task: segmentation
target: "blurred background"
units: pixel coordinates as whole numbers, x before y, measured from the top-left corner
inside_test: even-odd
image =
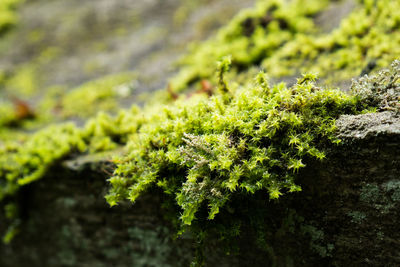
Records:
[[[17,115],[21,117],[44,112],[59,113],[60,117],[72,117],[80,112],[79,117],[91,116],[98,111],[90,109],[90,103],[112,95],[120,100],[118,104],[104,101],[103,110],[110,110],[117,105],[130,106],[140,93],[166,88],[167,80],[174,71],[174,63],[185,52],[192,42],[205,39],[214,33],[221,25],[225,24],[241,9],[251,6],[255,0],[24,0],[1,0],[0,7],[0,103],[0,123],[7,124],[16,119],[6,115],[8,110],[19,110]]]

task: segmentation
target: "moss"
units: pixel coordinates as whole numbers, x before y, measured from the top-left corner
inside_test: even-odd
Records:
[[[302,72],[306,70],[316,72],[326,79],[331,83],[347,80],[358,75],[367,73],[372,69],[379,67],[384,67],[397,57],[398,41],[400,36],[393,31],[398,23],[400,2],[384,0],[383,1],[378,1],[374,4],[370,1],[360,1],[359,5],[348,17],[343,20],[338,28],[327,34],[307,35],[301,34],[283,46],[273,57],[265,59],[262,65],[271,70],[271,74],[279,76],[284,75],[290,75],[298,71]],[[369,70],[362,71],[370,64]],[[273,66],[280,66],[274,69]]]
[[[104,112],[116,110],[118,106],[118,99],[126,97],[130,95],[134,89],[130,83],[135,77],[135,75],[131,73],[119,73],[121,74],[110,75],[97,80],[88,82],[69,92],[61,98],[59,105],[63,117],[70,117],[77,116],[87,118],[97,114],[100,111]]]
[[[46,88],[46,94],[39,99],[36,105],[31,104],[30,101],[25,101],[28,91],[33,94],[37,94],[37,88],[35,84],[39,84],[39,82],[34,80],[33,65],[26,65],[25,71],[13,73],[0,82],[5,91],[9,91],[4,98],[0,98],[0,145],[15,141],[20,142],[30,135],[26,132],[33,132],[44,128],[48,125],[59,123],[72,118],[77,119],[86,120],[101,112],[116,113],[118,109],[118,101],[132,94],[134,88],[131,82],[137,76],[133,73],[120,73],[111,75],[95,80],[86,83],[74,89],[70,90],[64,86],[53,86]],[[14,94],[18,84],[20,89],[24,91],[17,99]],[[23,73],[30,73],[27,78],[21,79]],[[29,86],[30,90],[26,90]]]
[[[18,21],[18,17],[16,11],[17,6],[23,1],[20,0],[2,0],[0,4],[0,34],[4,34],[7,31],[12,27],[16,25]]]
[[[341,141],[335,134],[335,121],[340,115],[386,110],[399,111],[399,61],[394,62],[392,69],[355,81],[350,94],[334,89],[317,86],[314,74],[301,76],[292,87],[282,83],[270,85],[265,71],[252,76],[257,65],[264,66],[268,74],[274,76],[288,75],[300,70],[320,70],[324,79],[349,77],[359,74],[364,62],[358,59],[361,39],[374,32],[374,27],[368,27],[372,19],[377,19],[377,26],[389,23],[397,13],[379,4],[379,9],[371,9],[372,2],[366,1],[337,29],[330,33],[324,34],[315,29],[313,19],[330,1],[310,1],[260,1],[256,9],[244,11],[213,39],[196,48],[182,61],[185,66],[172,82],[169,98],[155,101],[142,108],[133,107],[114,116],[101,113],[91,118],[100,111],[113,111],[117,109],[116,98],[126,96],[131,89],[128,82],[133,78],[131,74],[112,76],[85,84],[67,94],[50,97],[44,105],[49,109],[56,109],[62,119],[81,117],[88,120],[82,129],[71,123],[47,126],[33,133],[0,142],[0,199],[7,205],[6,214],[18,213],[18,209],[12,213],[12,207],[21,188],[42,178],[54,166],[61,161],[78,154],[91,154],[123,147],[124,155],[116,155],[112,162],[117,166],[109,180],[111,188],[106,198],[111,206],[127,200],[133,202],[146,192],[158,187],[165,195],[165,206],[170,205],[172,222],[178,225],[180,234],[189,229],[200,244],[207,242],[207,237],[217,232],[222,240],[231,240],[239,236],[242,225],[249,220],[240,215],[233,221],[225,222],[221,215],[230,214],[231,218],[242,212],[232,202],[261,195],[272,202],[287,194],[302,191],[296,180],[299,171],[311,160],[324,160],[327,150]],[[391,208],[390,203],[380,203],[381,189],[377,184],[368,184],[362,190],[360,200],[386,211]],[[332,245],[322,245],[324,233],[310,224],[302,230],[311,236],[311,246],[322,256],[329,256],[333,249]],[[150,256],[153,252],[149,247],[157,243],[157,235],[133,228],[128,231],[131,237],[144,240],[143,247]],[[370,58],[380,57],[376,66],[380,66],[395,56],[373,42]],[[26,69],[10,84],[22,88],[33,88],[31,69]],[[0,118],[0,131],[10,131],[3,126],[16,117],[13,105],[1,105],[5,115]],[[188,96],[175,94],[172,90],[186,90],[192,82],[203,80],[202,92]],[[4,240],[8,241],[19,230],[18,214],[9,217],[10,229]],[[394,181],[384,188],[394,202],[399,200],[398,186]],[[268,228],[256,219],[251,225],[257,228],[262,240]],[[378,40],[384,40],[389,28],[376,28]],[[74,259],[68,254],[60,256],[66,265],[74,265]],[[348,213],[356,222],[363,219],[362,213]],[[168,246],[161,242],[158,251],[162,257]],[[360,24],[351,28],[350,23],[359,18]],[[105,251],[109,258],[115,257],[115,251]],[[272,247],[259,241],[272,254]],[[76,203],[65,201],[64,206],[72,206]],[[43,118],[44,106],[37,119]],[[390,49],[393,40],[387,40]],[[51,58],[51,52],[42,58]]]
[[[34,66],[30,65],[25,65],[17,69],[14,74],[7,82],[5,86],[8,91],[11,92],[16,95],[30,96],[31,95],[36,91],[37,87],[37,74]]]
[[[14,106],[10,103],[6,102],[0,104],[0,127],[11,124],[15,121],[17,120],[17,115],[15,112]]]
[[[328,5],[329,1],[294,1],[286,2],[277,0],[275,1],[258,1],[256,8],[243,10],[232,22],[221,30],[216,37],[199,45],[193,46],[187,56],[182,59],[181,64],[184,66],[178,75],[171,80],[171,86],[173,90],[180,91],[187,88],[190,83],[204,79],[214,79],[213,73],[215,70],[213,63],[228,55],[232,56],[233,68],[237,71],[242,70],[258,64],[264,59],[274,55],[277,49],[300,33],[309,34],[315,31],[315,26],[311,17]]]
[[[181,60],[182,67],[178,75],[171,80],[171,87],[177,91],[181,91],[194,82],[199,82],[204,79],[213,81],[213,73],[216,69],[211,63],[228,55],[232,55],[233,69],[238,72],[243,72],[254,66],[258,66],[266,71],[269,76],[277,78],[296,75],[306,72],[316,73],[329,84],[339,84],[361,74],[367,74],[373,70],[386,66],[399,55],[398,44],[400,36],[396,30],[399,23],[400,5],[398,1],[383,0],[385,1],[360,1],[354,11],[342,21],[339,27],[327,33],[318,29],[318,25],[314,24],[313,16],[324,10],[330,1],[259,1],[257,8],[244,11],[240,14],[214,38],[206,42],[193,46],[186,57]]]
[[[301,191],[301,187],[296,184],[296,176],[300,169],[305,167],[310,159],[325,160],[325,149],[341,143],[335,135],[335,121],[341,114],[357,114],[371,108],[372,103],[379,106],[381,102],[371,101],[364,95],[366,90],[354,90],[354,96],[335,89],[321,88],[315,84],[315,75],[306,75],[299,79],[295,85],[288,87],[283,83],[271,86],[262,72],[244,86],[232,86],[225,78],[230,62],[228,58],[219,63],[219,89],[211,97],[207,94],[197,94],[190,97],[182,96],[172,103],[146,106],[142,109],[134,107],[113,117],[102,113],[79,128],[72,124],[52,126],[37,132],[22,143],[7,143],[0,151],[0,198],[10,203],[21,187],[41,179],[51,167],[61,160],[75,153],[92,153],[112,150],[120,146],[125,146],[126,155],[114,157],[115,173],[109,180],[111,188],[106,198],[112,206],[127,199],[133,202],[150,188],[159,187],[172,205],[173,222],[180,220],[181,231],[191,230],[199,240],[205,240],[209,231],[216,231],[228,240],[240,233],[240,219],[231,224],[210,226],[209,222],[216,220],[221,212],[235,214],[230,204],[232,199],[247,198],[254,193],[262,193],[274,200],[285,194]],[[377,186],[371,185],[364,188],[360,198],[366,201],[377,201],[380,190]],[[376,79],[374,88],[389,88],[386,79]],[[398,70],[396,62],[393,68],[380,74],[396,77]],[[397,77],[388,90],[398,92]],[[320,248],[318,253],[328,255],[329,250]],[[361,82],[357,88],[368,85]],[[10,230],[9,235],[15,232],[15,227]],[[387,190],[395,188],[390,183]]]

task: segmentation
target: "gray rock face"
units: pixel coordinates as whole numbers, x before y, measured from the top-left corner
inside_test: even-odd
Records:
[[[400,135],[400,114],[396,114],[392,112],[382,112],[380,113],[375,113],[353,116],[343,116],[338,120],[336,124],[338,128],[339,132],[339,137],[347,139],[365,139],[382,134],[387,134]]]
[[[189,44],[195,41],[204,40],[229,20],[240,10],[253,5],[255,0],[198,0],[194,1],[178,0],[120,0],[116,1],[104,0],[36,0],[27,2],[21,7],[20,24],[8,38],[0,40],[0,45],[6,48],[0,49],[0,70],[9,72],[24,64],[31,64],[40,73],[46,73],[37,78],[39,83],[38,90],[43,92],[48,86],[63,85],[72,88],[90,80],[110,74],[129,71],[137,72],[138,78],[137,93],[141,93],[165,88],[173,70],[175,61],[186,52]]]
[[[206,266],[400,266],[400,231],[398,227],[400,216],[400,117],[390,112],[354,116],[342,116],[337,122],[338,134],[344,141],[342,145],[332,148],[325,162],[309,162],[297,181],[302,185],[302,192],[283,197],[277,202],[269,202],[264,195],[256,195],[248,200],[250,210],[237,213],[247,216],[254,213],[261,214],[266,226],[264,250],[257,248],[256,241],[260,237],[250,225],[243,230],[239,241],[240,253],[226,256],[216,240],[210,240],[206,247]],[[44,179],[25,189],[21,196],[21,204],[26,210],[22,231],[10,246],[0,246],[0,265],[5,267],[26,266],[188,266],[195,253],[193,240],[189,234],[174,240],[174,231],[166,218],[165,210],[161,208],[164,196],[157,191],[153,191],[133,205],[127,203],[112,209],[107,205],[103,197],[107,190],[105,164],[97,159],[91,162],[86,159],[81,167],[72,169],[56,168]]]

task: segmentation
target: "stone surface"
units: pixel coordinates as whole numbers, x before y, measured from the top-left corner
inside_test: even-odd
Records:
[[[398,227],[400,220],[400,117],[390,112],[342,117],[337,121],[338,133],[344,141],[342,145],[332,148],[324,162],[308,162],[306,168],[300,174],[298,181],[302,186],[303,192],[284,196],[277,202],[270,202],[265,194],[257,194],[247,199],[233,199],[231,203],[247,201],[249,210],[237,211],[236,216],[248,216],[255,213],[261,214],[267,228],[264,239],[266,244],[263,250],[256,247],[257,234],[250,224],[243,228],[239,241],[240,253],[226,256],[215,240],[206,245],[206,266],[400,266],[400,231]],[[65,164],[52,170],[46,178],[24,189],[21,195],[21,205],[25,208],[23,230],[10,246],[0,245],[0,267],[26,266],[188,266],[195,252],[193,240],[188,234],[175,240],[173,229],[165,218],[166,214],[162,207],[163,197],[158,191],[152,191],[133,205],[125,204],[110,208],[103,199],[108,187],[106,177],[110,167],[107,162],[97,158],[92,161],[85,159],[76,161],[79,166]]]

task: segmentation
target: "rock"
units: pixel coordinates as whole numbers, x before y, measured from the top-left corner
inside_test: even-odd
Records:
[[[235,212],[246,222],[246,216],[258,215],[264,224],[263,249],[259,248],[261,236],[251,224],[243,228],[238,242],[240,249],[238,254],[226,255],[218,240],[210,240],[205,249],[206,266],[400,266],[400,260],[400,174],[400,117],[391,111],[353,116],[343,116],[337,120],[338,135],[344,140],[342,144],[331,149],[326,160],[322,162],[308,162],[306,168],[300,173],[298,181],[302,186],[302,192],[287,195],[276,202],[269,201],[266,194],[257,194],[247,199],[232,199],[233,204],[237,201],[247,201],[249,210]],[[26,212],[21,232],[9,246],[0,245],[0,265],[5,267],[28,266],[188,266],[195,254],[195,245],[189,233],[175,240],[173,228],[166,218],[168,212],[161,208],[164,196],[156,190],[139,199],[134,205],[125,203],[111,209],[103,198],[109,186],[105,180],[108,176],[102,167],[106,163],[96,156],[92,163],[88,158],[74,160],[83,163],[78,169],[75,165],[64,164],[55,168],[43,179],[25,188],[20,201]]]

